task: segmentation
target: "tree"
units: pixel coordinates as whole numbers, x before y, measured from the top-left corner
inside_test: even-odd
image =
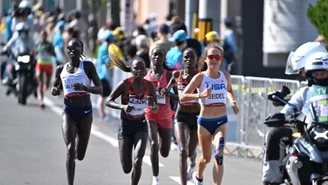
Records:
[[[321,36],[322,35],[325,39],[326,37],[326,44],[328,41],[328,1],[326,0],[319,0],[314,6],[310,4],[307,10],[307,16],[312,24],[313,24]]]

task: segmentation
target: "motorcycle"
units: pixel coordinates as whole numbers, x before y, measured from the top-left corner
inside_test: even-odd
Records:
[[[0,69],[0,79],[3,80],[4,79],[4,75],[6,68],[7,61],[3,60],[1,60],[0,65],[1,66]],[[7,43],[1,42],[0,45],[2,47],[4,47],[6,44]]]
[[[16,81],[15,81],[18,100],[18,103],[25,105],[28,97],[30,95],[33,93],[36,98],[37,96],[36,92],[37,88],[37,81],[35,77],[35,66],[36,64],[34,60],[30,55],[26,54],[20,54],[17,58],[17,62],[15,66],[15,71],[17,75]]]
[[[283,163],[284,165],[282,171],[285,184],[292,185],[328,185],[328,87],[312,86],[309,89],[311,96],[304,106],[302,110],[298,111],[295,105],[289,103],[285,98],[285,94],[281,93],[283,90],[272,93],[268,95],[268,99],[272,101],[277,105],[282,105],[287,104],[292,107],[294,107],[294,114],[288,119],[283,113],[277,113],[272,116],[270,116],[265,120],[265,124],[269,127],[291,126],[296,130],[293,134],[293,142],[292,146],[286,146],[286,156]],[[282,89],[288,90],[287,86]]]

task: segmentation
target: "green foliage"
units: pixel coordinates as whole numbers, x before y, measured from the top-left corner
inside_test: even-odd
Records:
[[[318,0],[318,2],[313,6],[310,4],[307,10],[307,16],[310,21],[315,27],[319,33],[320,34],[325,38],[328,39],[328,1],[326,0]],[[327,43],[327,40],[326,41]]]

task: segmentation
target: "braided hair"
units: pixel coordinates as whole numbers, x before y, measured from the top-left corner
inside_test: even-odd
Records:
[[[109,52],[109,55],[111,59],[111,62],[107,62],[106,64],[109,69],[113,68],[115,66],[122,70],[122,71],[127,72],[131,72],[131,66],[127,66],[125,62],[122,60],[120,58],[117,54],[116,52]],[[136,56],[131,59],[131,65],[134,60],[136,60],[141,61],[145,63],[143,58],[139,57],[140,56]]]

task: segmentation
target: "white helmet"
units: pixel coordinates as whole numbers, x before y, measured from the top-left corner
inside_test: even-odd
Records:
[[[317,71],[322,71],[327,70],[328,72],[328,53],[326,52],[317,52],[310,54],[307,58],[305,67],[304,69],[306,73],[306,77],[310,86],[313,84],[324,86],[328,86],[328,78],[322,79],[318,79],[312,76],[312,72]]]
[[[29,30],[29,26],[24,22],[21,22],[17,24],[15,28],[16,28],[16,31],[28,31]]]
[[[297,74],[301,71],[300,70],[304,68],[306,64],[307,58],[309,55],[310,54],[314,52],[327,52],[327,51],[323,45],[319,42],[307,42],[298,47],[295,51],[290,52],[289,56],[288,57],[286,65],[285,74],[289,75],[293,74]]]
[[[328,70],[328,53],[326,52],[317,52],[310,54],[307,58],[305,68],[305,72],[313,71],[324,70]]]
[[[25,0],[21,1],[21,2],[18,7],[21,8],[32,8],[32,5],[30,1],[28,0]]]

